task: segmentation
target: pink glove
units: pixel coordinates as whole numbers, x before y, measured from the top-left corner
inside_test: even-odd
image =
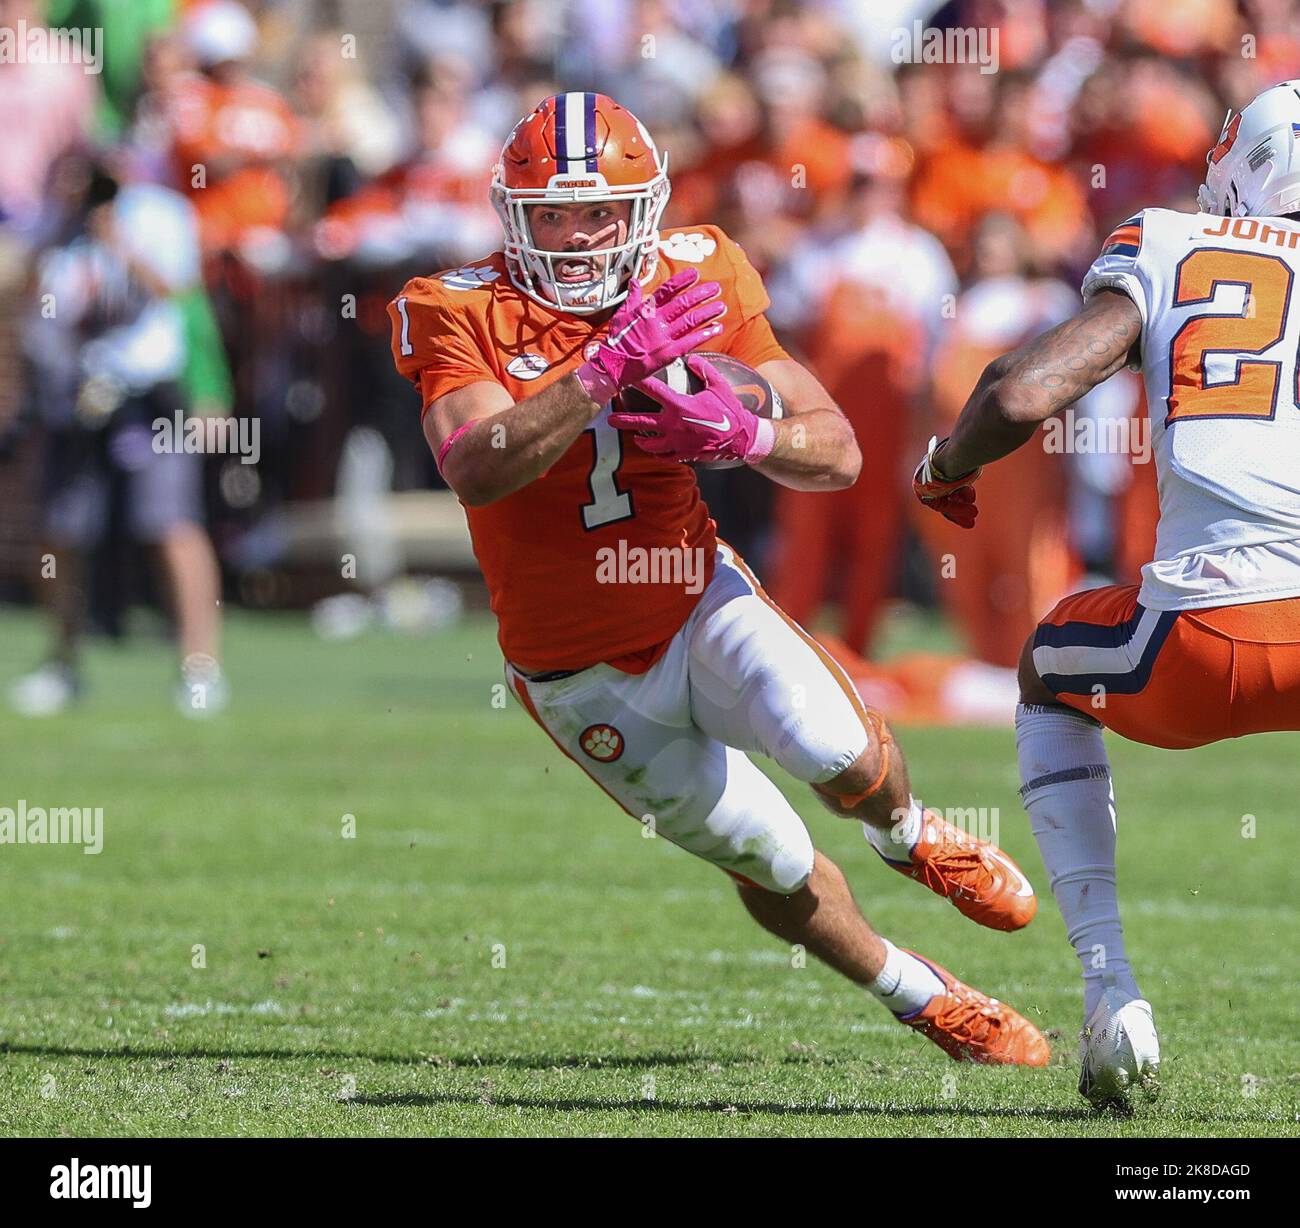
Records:
[[[620,389],[632,385],[721,333],[722,327],[714,322],[727,312],[722,301],[706,302],[721,293],[717,282],[700,282],[698,269],[686,269],[663,282],[647,300],[638,282],[633,278],[626,298],[611,317],[608,336],[575,374],[592,400],[600,404],[608,403]]]
[[[705,389],[693,394],[677,393],[662,381],[651,377],[641,380],[636,386],[663,406],[658,413],[611,412],[609,422],[618,429],[652,433],[635,435],[636,445],[646,452],[676,461],[708,461],[739,460],[752,465],[760,462],[771,453],[775,440],[775,427],[771,420],[760,417],[743,406],[724,377],[703,358],[694,355],[686,359],[689,369],[705,382]]]

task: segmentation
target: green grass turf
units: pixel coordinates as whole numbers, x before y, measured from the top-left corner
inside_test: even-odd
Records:
[[[315,640],[299,617],[238,616],[228,630],[234,708],[203,726],[172,716],[170,656],[157,640],[91,650],[87,702],[66,717],[26,722],[0,714],[0,804],[103,806],[107,835],[99,857],[69,847],[0,846],[0,1132],[9,1134],[528,1135],[1259,1135],[1300,1133],[1300,1046],[1294,1029],[1300,919],[1293,891],[1300,840],[1296,795],[1298,738],[1274,736],[1178,755],[1112,742],[1121,820],[1121,882],[1132,955],[1163,1031],[1165,1094],[1127,1119],[1093,1116],[1076,1096],[1077,969],[1050,897],[1029,930],[1010,936],[983,930],[879,864],[857,830],[822,811],[799,785],[781,779],[823,849],[843,866],[866,912],[882,931],[1015,1004],[1050,1032],[1055,1060],[1045,1072],[958,1066],[822,966],[791,967],[790,953],[746,919],[725,876],[660,840],[647,840],[514,706],[492,706],[500,666],[489,626],[480,620],[430,639],[371,636],[340,645]],[[901,730],[916,784],[931,805],[999,807],[1003,839],[1044,892],[1043,872],[1019,805],[1012,731]],[[10,613],[0,620],[0,681],[31,665],[40,644],[35,619]],[[356,816],[356,839],[341,837],[343,815]],[[1243,814],[1256,815],[1256,837],[1242,838]],[[192,967],[194,944],[205,948],[206,968]]]

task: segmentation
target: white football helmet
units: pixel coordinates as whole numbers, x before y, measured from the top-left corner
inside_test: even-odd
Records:
[[[1249,216],[1278,216],[1300,211],[1300,80],[1290,80],[1260,92],[1240,113],[1229,112],[1217,143],[1207,156],[1206,180],[1198,192],[1198,205],[1202,212],[1234,217]]]

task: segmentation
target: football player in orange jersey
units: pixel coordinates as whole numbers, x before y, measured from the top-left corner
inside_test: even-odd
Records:
[[[390,305],[395,362],[421,391],[424,432],[444,477],[462,501],[496,615],[510,688],[551,739],[635,819],[733,875],[748,911],[769,931],[816,954],[958,1060],[1043,1065],[1049,1048],[1036,1028],[1017,1013],[876,934],[859,911],[840,870],[815,849],[800,817],[747,754],[761,751],[812,788],[834,811],[860,820],[877,853],[982,924],[1007,931],[1026,924],[1037,906],[1030,886],[1006,856],[923,808],[911,794],[905,762],[882,716],[865,708],[839,666],[769,600],[745,564],[717,538],[687,460],[744,462],[796,490],[835,490],[854,482],[861,460],[852,431],[822,385],[779,347],[765,318],[768,297],[742,251],[714,226],[658,231],[669,192],[666,162],[637,118],[604,95],[576,92],[548,98],[516,126],[503,151],[490,189],[505,230],[505,249],[455,270],[411,281]],[[785,417],[774,422],[751,413],[706,361],[690,357],[704,390],[676,395],[651,374],[705,344],[756,368],[783,398]],[[611,403],[633,385],[651,393],[663,408],[651,417]]]

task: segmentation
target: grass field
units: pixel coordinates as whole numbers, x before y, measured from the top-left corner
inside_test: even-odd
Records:
[[[319,642],[298,617],[242,617],[228,631],[233,709],[203,726],[177,720],[170,709],[169,655],[157,641],[91,651],[91,694],[74,714],[36,723],[0,714],[0,805],[103,806],[106,843],[97,857],[69,847],[0,846],[0,1133],[28,1135],[1271,1135],[1300,1133],[1300,1046],[1294,1026],[1300,916],[1294,893],[1300,842],[1296,779],[1300,737],[1276,736],[1179,755],[1113,742],[1121,822],[1121,879],[1131,954],[1163,1030],[1165,1093],[1127,1119],[1094,1116],[1076,1096],[1077,968],[1049,896],[1033,926],[1013,936],[984,931],[879,864],[860,835],[782,779],[822,848],[842,864],[867,914],[883,931],[1029,1013],[1053,1038],[1054,1062],[1045,1072],[960,1067],[818,964],[792,969],[788,951],[747,921],[725,876],[659,840],[647,840],[515,707],[492,706],[500,667],[489,625],[479,620],[434,638]],[[999,807],[1003,839],[1045,895],[1042,868],[1020,809],[1011,731],[901,730],[917,786],[930,804]],[[0,621],[0,679],[7,681],[38,657],[37,622],[12,613]],[[1244,814],[1256,815],[1255,838],[1242,838]]]

